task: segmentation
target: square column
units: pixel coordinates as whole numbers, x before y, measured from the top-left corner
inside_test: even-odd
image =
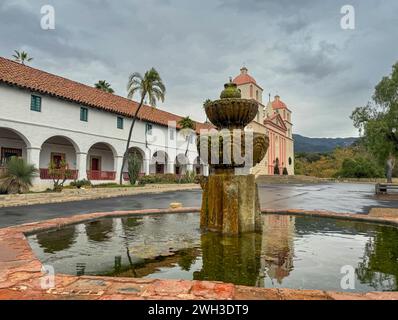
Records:
[[[144,159],[143,162],[143,170],[145,174],[145,175],[149,175],[150,173],[150,159]]]
[[[26,160],[28,164],[34,165],[36,169],[40,169],[40,154],[41,148],[39,147],[29,147],[31,148],[26,148],[27,159]]]
[[[26,162],[31,165],[34,165],[37,170],[39,170],[39,171],[38,175],[34,178],[32,182],[34,186],[35,186],[39,185],[40,179],[40,156],[41,148],[39,147],[29,147],[31,148],[26,148],[26,155],[27,157]]]
[[[82,153],[76,153],[76,165],[78,172],[78,180],[82,180],[87,179],[87,153],[80,152]]]
[[[172,162],[167,162],[166,172],[164,173],[173,174],[174,172],[174,162],[170,161]]]
[[[193,172],[194,171],[193,164],[187,164],[186,167],[187,172]]]
[[[204,166],[203,164],[203,175],[205,176],[209,176],[209,165],[205,164]]]
[[[119,181],[120,174],[122,169],[123,161],[123,156],[115,156],[114,159],[114,170],[116,173],[116,181]],[[127,163],[126,166],[127,168]]]

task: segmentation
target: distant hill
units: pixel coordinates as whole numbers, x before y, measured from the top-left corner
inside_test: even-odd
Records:
[[[305,137],[294,133],[293,137],[295,141],[295,153],[302,152],[311,152],[322,153],[332,151],[337,147],[344,147],[352,145],[358,138],[352,138],[354,137],[346,138],[313,138]]]

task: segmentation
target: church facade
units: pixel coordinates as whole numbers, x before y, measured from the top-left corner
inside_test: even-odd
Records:
[[[256,132],[264,133],[268,135],[270,143],[268,151],[262,162],[252,169],[252,173],[258,175],[272,175],[283,174],[294,175],[294,146],[293,133],[292,112],[288,107],[281,99],[279,95],[275,96],[273,101],[269,98],[268,102],[263,102],[263,96],[264,90],[248,72],[248,68],[244,67],[240,69],[240,73],[233,81],[241,92],[243,98],[256,100],[259,104],[259,109],[256,118],[248,125],[247,129],[251,129]]]

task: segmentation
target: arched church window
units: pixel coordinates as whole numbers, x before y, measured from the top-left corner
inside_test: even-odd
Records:
[[[292,158],[290,156],[288,160],[289,162],[290,167],[292,164]]]

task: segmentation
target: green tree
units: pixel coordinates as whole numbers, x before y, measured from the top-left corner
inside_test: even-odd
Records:
[[[135,184],[138,179],[141,167],[141,159],[135,150],[134,152],[130,153],[128,159],[128,168],[129,180],[131,185],[135,185]]]
[[[152,67],[150,70],[146,72],[144,76],[137,72],[132,74],[129,78],[127,88],[128,94],[128,98],[132,99],[136,93],[140,93],[140,102],[134,114],[129,133],[127,141],[126,148],[123,158],[121,170],[119,180],[121,186],[123,182],[123,171],[126,161],[128,157],[130,147],[130,143],[133,131],[137,117],[143,105],[146,98],[148,97],[149,103],[152,107],[155,107],[158,100],[164,101],[165,97],[166,89],[158,72]]]
[[[378,167],[376,163],[375,163],[370,160],[363,157],[358,157],[354,159],[350,158],[345,159],[342,164],[341,170],[336,174],[336,177],[347,178],[379,178],[384,175],[382,170]]]
[[[398,151],[398,62],[392,67],[392,73],[388,76],[384,77],[376,87],[371,101],[364,107],[360,107],[355,109],[351,116],[355,126],[363,136],[363,140],[367,148],[381,163],[385,163],[386,168],[387,180],[390,184],[392,181],[392,173],[395,166]]]
[[[32,165],[27,164],[22,158],[13,157],[7,162],[6,169],[6,173],[0,179],[0,191],[5,192],[9,194],[24,193],[29,191],[30,187],[32,186],[32,182],[33,178],[37,175],[38,170]]]
[[[364,256],[356,269],[356,273],[360,282],[363,283],[368,284],[378,291],[398,291],[398,248],[397,244],[398,240],[398,233],[396,229],[391,227],[378,227],[374,237],[371,238],[365,246]]]
[[[20,63],[24,65],[25,65],[25,62],[30,62],[34,59],[31,57],[29,57],[27,52],[23,51],[21,52],[17,50],[14,50],[15,54],[14,53],[13,57],[15,61]]]
[[[114,90],[112,89],[110,84],[104,80],[100,80],[93,86],[98,89],[108,93],[114,93]]]
[[[50,162],[48,169],[49,176],[52,178],[54,187],[53,186],[53,190],[57,192],[61,192],[63,189],[65,183],[68,179],[72,179],[73,175],[73,170],[69,169],[68,165],[65,160],[63,160],[58,164],[53,161]]]

